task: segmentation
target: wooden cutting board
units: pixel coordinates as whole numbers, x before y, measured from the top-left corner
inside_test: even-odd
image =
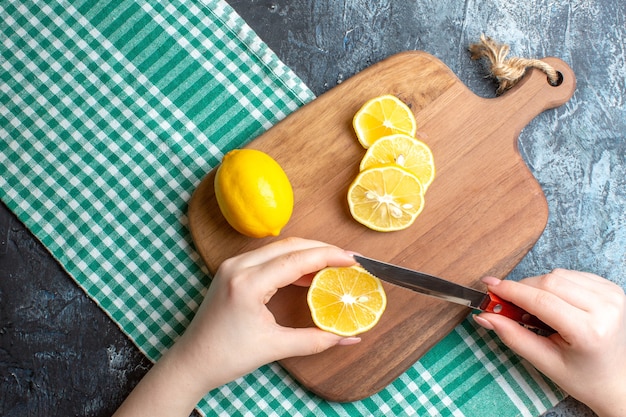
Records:
[[[292,182],[295,198],[294,214],[280,237],[297,236],[324,241],[362,254],[436,275],[473,287],[484,289],[479,279],[487,274],[502,278],[513,269],[541,235],[548,218],[547,202],[541,188],[521,158],[517,146],[518,133],[540,112],[564,104],[575,91],[575,76],[567,64],[557,58],[545,58],[564,76],[560,86],[551,86],[543,72],[531,69],[516,87],[498,98],[486,99],[476,96],[441,61],[424,52],[412,51],[394,55],[354,76],[293,113],[247,146],[267,152],[281,164]],[[305,387],[327,400],[343,402],[361,399],[378,392],[405,371],[470,313],[468,308],[417,294],[385,283],[388,300],[387,309],[378,325],[362,336],[362,342],[354,346],[333,348],[320,354],[281,360],[282,366]],[[437,175],[426,195],[425,208],[414,224],[404,231],[385,233],[369,230],[352,219],[347,206],[346,191],[357,173],[364,150],[358,143],[351,124],[355,112],[369,99],[384,94],[395,94],[412,108],[418,124],[418,133],[433,151]],[[238,234],[223,219],[214,197],[214,170],[200,184],[190,202],[188,216],[194,244],[212,274],[226,258],[268,243],[275,238],[253,239]],[[268,304],[280,324],[295,327],[311,326],[312,322],[306,302],[306,288],[290,286],[279,291]]]

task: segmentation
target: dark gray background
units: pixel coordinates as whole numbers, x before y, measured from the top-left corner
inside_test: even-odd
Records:
[[[295,0],[291,1],[231,0],[230,4],[289,67],[295,71],[317,96],[368,66],[396,52],[414,49],[424,50],[442,59],[475,94],[492,98],[496,85],[485,77],[485,63],[471,61],[466,47],[484,33],[511,45],[512,54],[527,57],[558,56],[570,64],[577,75],[578,87],[574,97],[565,105],[536,117],[520,134],[520,152],[543,187],[551,210],[548,225],[540,240],[508,278],[518,279],[560,267],[592,271],[626,286],[626,142],[625,86],[626,82],[626,3],[622,0],[541,1],[499,0],[477,1],[335,1]],[[84,293],[4,205],[0,204],[0,416],[109,416],[146,371],[151,364]],[[551,417],[592,416],[590,410],[569,398],[544,415]]]

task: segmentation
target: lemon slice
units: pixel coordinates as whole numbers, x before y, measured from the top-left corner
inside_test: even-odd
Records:
[[[413,223],[424,207],[424,196],[421,183],[417,177],[405,169],[395,165],[386,166],[370,168],[359,173],[349,188],[347,196],[350,211],[354,219],[373,230],[384,232],[400,230],[407,228]]]
[[[368,101],[358,110],[353,119],[353,126],[358,139],[363,147],[367,148],[379,138],[393,134],[400,133],[406,134],[410,136],[414,136],[417,128],[417,125],[413,114],[411,110],[406,104],[396,97],[392,95],[384,95],[372,99]]]
[[[349,267],[330,267],[319,271],[313,279],[307,295],[307,301],[315,325],[323,330],[344,336],[352,336],[369,330],[377,324],[385,309],[387,301],[385,292],[379,279],[371,275],[357,265]]]
[[[435,178],[435,168],[433,155],[430,149],[424,142],[404,134],[396,134],[394,135],[386,136],[375,141],[365,154],[360,164],[360,171],[370,168],[390,164],[395,164],[400,166],[411,172],[420,180],[424,193]]]

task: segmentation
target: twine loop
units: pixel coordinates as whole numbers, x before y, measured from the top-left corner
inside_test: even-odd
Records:
[[[471,54],[471,59],[476,60],[485,57],[491,62],[490,71],[491,75],[497,80],[499,86],[496,92],[499,95],[511,88],[524,76],[527,68],[536,68],[546,73],[549,82],[553,85],[558,85],[559,81],[559,73],[550,65],[541,60],[516,57],[506,58],[511,48],[507,45],[498,43],[491,38],[482,34],[478,43],[470,45],[469,50]]]

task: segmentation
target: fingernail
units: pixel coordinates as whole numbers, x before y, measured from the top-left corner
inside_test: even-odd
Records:
[[[490,322],[486,319],[478,315],[474,315],[473,317],[476,322],[482,327],[489,330],[494,330],[494,328],[491,322]]]
[[[500,285],[501,280],[495,277],[489,276],[487,276],[482,278],[482,282],[488,286],[497,286],[499,283]]]
[[[354,255],[359,256],[363,256],[360,253],[352,251],[346,250],[345,251],[346,255],[347,254],[351,257],[356,256]]]
[[[358,343],[362,340],[361,339],[360,337],[347,337],[340,340],[337,345],[344,346],[353,345]]]

